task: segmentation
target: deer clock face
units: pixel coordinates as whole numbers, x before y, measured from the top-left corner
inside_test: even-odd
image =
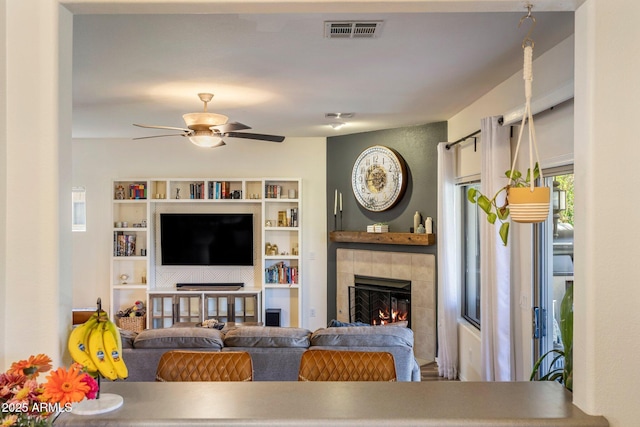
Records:
[[[380,212],[392,208],[402,197],[406,187],[406,166],[403,158],[392,149],[380,145],[367,148],[359,155],[353,166],[351,183],[353,192],[359,204],[369,211]]]

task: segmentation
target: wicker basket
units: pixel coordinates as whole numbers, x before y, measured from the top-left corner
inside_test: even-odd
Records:
[[[122,329],[135,332],[140,332],[145,329],[146,323],[146,315],[141,316],[129,317],[118,317],[118,326]]]

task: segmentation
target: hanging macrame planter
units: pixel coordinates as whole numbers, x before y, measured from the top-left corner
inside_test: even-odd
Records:
[[[525,105],[516,148],[509,178],[510,184],[514,182],[514,172],[525,125],[528,119],[529,159],[529,171],[530,177],[528,186],[518,187],[510,185],[507,190],[507,197],[510,215],[513,221],[521,223],[537,223],[545,221],[548,217],[550,202],[550,187],[538,187],[534,185],[536,176],[543,180],[542,172],[539,168],[539,159],[533,119],[531,110],[532,74],[533,41],[527,36],[523,42],[524,58],[523,76],[525,83]],[[535,27],[535,19],[530,14],[525,17],[531,18]],[[533,160],[534,152],[536,159],[535,167]]]

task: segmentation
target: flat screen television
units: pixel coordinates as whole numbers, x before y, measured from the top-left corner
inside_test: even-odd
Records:
[[[160,213],[161,264],[176,266],[253,266],[253,213]]]

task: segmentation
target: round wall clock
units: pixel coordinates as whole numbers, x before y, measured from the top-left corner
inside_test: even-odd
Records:
[[[358,157],[353,166],[351,183],[353,192],[359,204],[369,211],[380,212],[392,208],[402,197],[406,188],[406,166],[404,160],[395,150],[379,145],[366,148]]]

